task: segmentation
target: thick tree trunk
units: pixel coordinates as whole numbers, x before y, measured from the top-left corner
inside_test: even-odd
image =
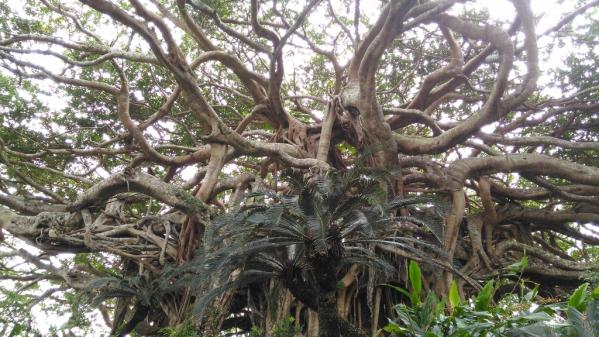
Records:
[[[118,334],[115,330],[111,333],[119,337],[123,337],[125,336],[135,329],[136,326],[145,319],[149,312],[149,308],[143,305],[137,304],[135,308],[135,311],[133,315],[126,325],[125,325],[118,330]]]
[[[337,310],[336,301],[336,291],[329,291],[320,294],[318,300],[318,315],[320,328],[319,329],[319,337],[341,337],[341,330],[339,324],[340,318]]]
[[[337,307],[336,291],[331,291],[322,292],[318,298],[318,307],[319,337],[366,337],[366,334],[355,327],[340,316]]]

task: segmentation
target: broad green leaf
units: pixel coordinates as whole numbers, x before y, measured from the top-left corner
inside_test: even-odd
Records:
[[[578,287],[570,297],[568,301],[568,306],[576,309],[579,311],[583,311],[585,308],[588,297],[587,289],[589,285],[588,283],[584,283]]]
[[[454,280],[453,280],[450,287],[449,294],[449,300],[451,308],[453,309],[460,305],[460,297],[459,292],[456,281]]]
[[[521,327],[513,328],[506,331],[506,336],[509,337],[563,337],[564,335],[557,329],[557,325],[550,325],[543,322],[537,323]]]
[[[487,310],[492,299],[493,294],[495,289],[494,288],[493,280],[491,280],[487,282],[483,288],[479,293],[475,299],[475,309],[481,311]]]
[[[422,291],[422,276],[421,269],[415,261],[410,261],[409,266],[409,278],[411,286],[411,296],[410,296],[413,305],[419,303],[421,291]]]
[[[552,319],[553,317],[547,313],[543,311],[538,311],[540,312],[536,312],[515,316],[514,319],[517,320],[523,319],[533,321],[548,321]]]

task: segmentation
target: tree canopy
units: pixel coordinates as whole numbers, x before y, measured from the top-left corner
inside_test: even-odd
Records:
[[[322,327],[322,336],[336,336],[326,317],[340,324],[344,337],[374,331],[393,315],[390,290],[380,285],[409,283],[407,260],[418,260],[423,269],[423,287],[444,297],[454,283],[463,295],[480,289],[482,282],[498,277],[526,256],[519,276],[540,284],[539,295],[559,298],[587,280],[597,281],[599,261],[599,0],[557,1],[549,5],[527,0],[503,1],[488,8],[485,1],[453,0],[248,0],[31,0],[0,3],[0,300],[2,329],[34,334],[34,312],[47,311],[53,317],[71,312],[71,320],[61,329],[95,329],[102,318],[112,333],[156,334],[159,329],[193,321],[209,336],[225,331],[250,332],[252,324],[268,329],[291,314],[309,337]],[[82,307],[80,293],[94,299],[95,323]],[[207,294],[214,294],[200,318],[192,307]],[[241,275],[258,269],[280,277],[242,279]],[[191,284],[209,270],[210,282]],[[230,264],[210,270],[210,261]],[[286,268],[288,259],[302,268]],[[228,248],[245,247],[244,255]],[[273,240],[275,233],[288,241]]]

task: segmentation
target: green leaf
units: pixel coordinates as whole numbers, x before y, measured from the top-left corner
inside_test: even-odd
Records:
[[[572,308],[574,308],[581,312],[584,311],[588,297],[587,289],[589,285],[588,283],[584,283],[578,287],[570,297],[568,301],[568,306]]]
[[[549,325],[544,322],[537,323],[521,327],[513,328],[506,331],[506,336],[509,337],[560,337],[564,336],[555,326]]]
[[[475,299],[475,309],[480,311],[484,311],[488,309],[494,292],[495,291],[494,287],[493,280],[489,280],[491,281],[488,281],[480,292]]]
[[[586,315],[589,322],[593,330],[595,335],[599,336],[599,298],[594,298],[589,301],[589,302],[587,306]]]
[[[414,316],[412,310],[402,304],[395,306],[395,310],[398,318],[400,319],[403,324],[398,328],[407,330],[414,334],[419,335],[424,334],[418,323],[413,319],[417,317]]]
[[[410,261],[409,266],[409,278],[411,286],[411,295],[410,297],[413,305],[418,304],[420,300],[420,296],[422,289],[422,276],[421,269],[415,261]]]
[[[19,324],[15,324],[15,325],[11,331],[8,336],[10,337],[17,336],[18,336],[25,330],[23,326]]]
[[[547,313],[543,311],[538,311],[540,312],[535,312],[527,314],[516,316],[512,319],[518,320],[525,319],[523,320],[534,321],[548,321],[552,319],[553,317]]]
[[[398,324],[392,321],[391,321],[382,329],[386,332],[387,332],[395,334],[399,334],[402,330]]]
[[[410,298],[410,293],[405,289],[401,287],[389,284],[385,284],[383,285],[391,288],[399,292],[409,298]]]
[[[538,294],[539,284],[536,284],[533,289],[532,289],[525,294],[524,295],[524,299],[527,303],[532,301],[537,295]]]
[[[520,263],[521,263],[521,267],[520,271],[523,271],[527,266],[528,268],[528,256],[526,255],[524,255],[521,260]]]
[[[504,268],[509,271],[518,273],[522,273],[524,270],[528,265],[528,257],[526,254],[526,250],[523,257],[517,262],[511,264]]]
[[[424,304],[419,313],[420,323],[419,321],[420,326],[423,331],[427,331],[431,325],[434,319],[437,312],[436,309],[438,301],[437,297],[435,296],[433,292],[430,292],[424,302]]]
[[[584,315],[573,307],[570,307],[567,312],[567,315],[569,320],[576,331],[578,337],[597,337],[593,332],[593,327],[591,327],[590,322],[586,319]]]
[[[459,292],[456,281],[454,280],[453,280],[450,287],[449,294],[449,300],[451,308],[453,309],[459,306],[460,304],[460,297]]]

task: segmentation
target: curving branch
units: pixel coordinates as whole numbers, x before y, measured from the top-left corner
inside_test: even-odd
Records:
[[[452,190],[460,190],[467,177],[487,175],[499,172],[535,173],[536,174],[566,179],[572,182],[594,186],[599,186],[599,169],[545,155],[535,154],[516,154],[503,156],[476,158],[470,158],[458,161],[449,166],[447,171],[448,179],[448,188]]]
[[[78,196],[76,200],[68,205],[67,210],[71,212],[75,212],[91,206],[96,205],[120,193],[127,192],[138,192],[149,196],[157,200],[189,214],[200,213],[204,211],[206,207],[200,200],[194,197],[188,192],[171,184],[169,184],[151,175],[137,170],[127,170],[113,175],[99,183],[93,186]]]

